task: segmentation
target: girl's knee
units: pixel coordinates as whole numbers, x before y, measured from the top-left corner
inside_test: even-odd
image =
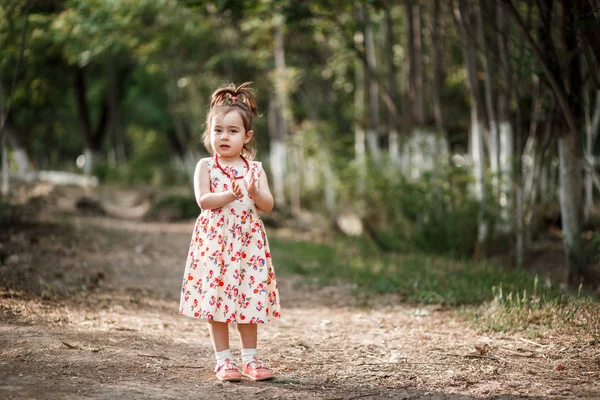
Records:
[[[257,325],[255,324],[237,324],[237,330],[241,332],[250,332],[257,331]]]

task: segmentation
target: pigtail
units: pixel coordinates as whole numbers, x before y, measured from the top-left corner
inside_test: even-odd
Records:
[[[248,107],[250,111],[254,116],[258,116],[256,103],[254,98],[254,94],[251,88],[252,82],[245,82],[240,85],[235,91],[234,98],[235,96],[235,101],[240,101]]]

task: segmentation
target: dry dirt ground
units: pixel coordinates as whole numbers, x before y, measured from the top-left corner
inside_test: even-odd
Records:
[[[277,379],[270,382],[219,383],[213,375],[214,357],[205,323],[178,316],[179,289],[193,221],[182,223],[154,223],[114,217],[54,214],[35,224],[9,228],[0,234],[4,260],[0,264],[0,292],[0,399],[383,399],[593,399],[600,399],[600,347],[559,333],[531,341],[520,334],[483,333],[469,322],[461,321],[453,310],[400,304],[391,296],[365,300],[344,286],[313,288],[298,285],[296,276],[278,275],[284,314],[280,321],[259,328],[259,352],[277,373]],[[239,357],[239,343],[233,329],[230,337],[234,354]]]

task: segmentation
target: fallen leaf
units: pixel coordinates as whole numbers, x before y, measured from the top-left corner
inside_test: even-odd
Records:
[[[484,345],[475,345],[475,348],[477,352],[481,355],[484,355],[488,353],[489,348],[487,344],[482,344]]]

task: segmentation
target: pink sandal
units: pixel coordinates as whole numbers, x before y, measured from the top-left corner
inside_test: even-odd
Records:
[[[273,379],[274,375],[272,371],[261,361],[255,356],[254,356],[252,361],[244,363],[242,370],[243,375],[255,381],[261,381]]]
[[[240,371],[236,365],[228,358],[220,364],[216,366],[215,370],[217,378],[221,381],[237,382],[241,380],[242,375]]]

